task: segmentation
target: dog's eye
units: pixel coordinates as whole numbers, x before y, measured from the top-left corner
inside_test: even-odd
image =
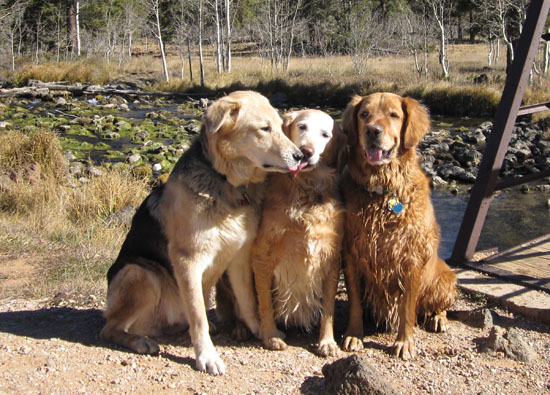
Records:
[[[305,124],[300,124],[299,123],[298,128],[303,131],[307,129],[307,125]]]
[[[363,111],[360,115],[361,118],[367,118],[369,114],[367,111]]]
[[[399,114],[396,112],[391,112],[390,115],[391,119],[392,118],[398,119],[399,118]]]
[[[324,138],[330,138],[331,136],[331,134],[327,132],[323,132],[322,135]]]
[[[261,130],[265,132],[271,132],[272,128],[271,130],[271,126],[268,125],[261,128]]]

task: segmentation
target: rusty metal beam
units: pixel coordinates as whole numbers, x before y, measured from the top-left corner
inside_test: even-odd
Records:
[[[550,102],[545,102],[547,103],[542,103],[530,105],[522,106],[518,111],[518,116],[530,114],[547,110],[550,110]]]
[[[550,0],[532,0],[529,6],[522,33],[518,42],[515,58],[507,74],[506,82],[496,114],[495,119],[479,169],[478,175],[474,184],[450,260],[450,264],[461,265],[471,260],[475,252],[501,168],[510,140],[515,122],[538,47],[550,6]]]
[[[550,169],[545,170],[540,172],[527,175],[519,177],[515,177],[503,179],[500,179],[495,186],[495,191],[497,191],[508,188],[523,184],[550,176]]]

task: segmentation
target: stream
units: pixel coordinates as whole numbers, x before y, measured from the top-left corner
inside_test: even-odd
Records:
[[[550,210],[547,206],[547,202],[550,197],[550,192],[533,191],[527,194],[522,193],[519,188],[515,188],[497,193],[491,203],[476,251],[498,247],[500,252],[543,235],[550,233]],[[444,190],[434,190],[431,195],[436,214],[436,218],[441,228],[441,239],[439,253],[443,259],[449,258],[451,254],[469,198],[469,194],[463,193],[454,195]]]

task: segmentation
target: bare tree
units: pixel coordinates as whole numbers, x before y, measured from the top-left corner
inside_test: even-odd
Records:
[[[198,37],[199,54],[200,76],[201,86],[203,86],[204,88],[205,83],[203,57],[203,53],[202,42],[203,36],[202,23],[203,21],[202,17],[203,4],[202,0],[199,0],[198,15],[199,32]]]
[[[127,51],[122,50],[121,52],[124,53],[125,52],[130,58],[132,55],[132,46],[134,34],[139,30],[137,24],[139,16],[139,12],[138,7],[137,0],[126,0],[124,7],[124,18],[123,16],[124,24],[124,35],[123,42],[126,42],[127,47]]]
[[[2,42],[8,44],[7,50],[11,63],[11,69],[15,71],[15,64],[16,56],[20,55],[20,45],[18,45],[22,39],[24,30],[23,19],[25,11],[29,4],[29,0],[17,0],[8,7],[2,1],[2,13],[0,16],[0,22],[2,22],[2,28],[0,28],[0,38]],[[16,51],[16,45],[18,48]]]
[[[282,66],[286,72],[288,71],[292,50],[297,29],[300,22],[298,19],[298,12],[302,4],[302,0],[298,0],[294,2],[290,0],[268,0],[262,4],[258,11],[258,18],[252,32],[259,45],[260,53],[261,57],[265,52],[270,60],[272,69],[279,70]]]
[[[226,42],[225,47],[226,45],[226,58],[225,69],[227,72],[231,72],[231,27],[230,4],[231,0],[225,0],[225,8],[226,30],[226,37],[225,35]]]
[[[431,12],[431,16],[438,29],[439,43],[439,63],[441,67],[443,78],[448,78],[449,74],[449,63],[447,51],[447,29],[453,7],[453,0],[424,0]]]
[[[354,70],[357,75],[361,74],[365,72],[367,67],[369,58],[372,52],[378,45],[383,35],[385,35],[383,26],[380,22],[383,18],[374,8],[371,3],[365,2],[361,2],[350,9],[348,16],[349,35],[347,40],[349,49],[353,58]]]
[[[109,64],[111,56],[115,55],[119,40],[122,15],[118,13],[114,5],[114,0],[109,0],[109,2],[104,9],[103,16],[104,26],[103,35],[100,47],[103,51],[106,60]]]
[[[163,39],[162,36],[160,18],[159,0],[141,0],[145,9],[149,12],[150,20],[149,25],[151,33],[154,35],[158,42],[161,55],[162,62],[165,81],[169,81],[169,75],[167,67],[166,58]]]
[[[404,45],[412,55],[414,60],[415,70],[420,76],[422,73],[427,81],[429,74],[429,62],[428,64],[430,50],[434,36],[434,30],[430,22],[426,12],[426,4],[420,3],[415,11],[409,8],[405,9],[396,22],[396,26],[400,27],[401,31],[399,35],[402,39]]]
[[[219,75],[222,71],[222,46],[220,34],[221,27],[220,22],[219,13],[219,9],[218,0],[214,0],[213,6],[214,12],[215,21],[216,37],[216,50],[217,70]]]
[[[191,21],[193,17],[193,3],[188,0],[178,0],[172,10],[172,17],[174,24],[174,37],[175,43],[181,63],[181,78],[184,79],[186,56],[189,63],[189,68],[190,78],[192,81],[192,70],[190,46],[189,38],[192,33]]]
[[[521,33],[523,23],[525,19],[528,0],[496,0],[490,1],[476,0],[475,2],[480,12],[482,23],[482,27],[485,31],[491,43],[493,37],[500,37],[505,43],[507,50],[507,62],[509,66],[515,57],[514,43]],[[490,53],[492,49],[490,46]]]

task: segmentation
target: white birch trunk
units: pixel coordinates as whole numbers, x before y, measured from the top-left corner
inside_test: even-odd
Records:
[[[199,44],[198,42],[199,48],[199,55],[200,73],[200,77],[201,85],[203,88],[205,84],[204,73],[203,57],[202,40],[202,0],[199,0]]]
[[[231,71],[231,33],[230,6],[230,0],[225,0],[226,22],[226,71],[229,72]]]
[[[220,24],[219,15],[218,4],[218,0],[215,0],[214,3],[215,13],[216,35],[216,51],[217,67],[217,71],[219,75],[222,71],[221,56],[221,50],[220,29]]]
[[[162,38],[160,21],[159,8],[159,4],[158,0],[156,1],[155,2],[155,14],[157,33],[157,37],[159,44],[161,55],[163,67],[165,81],[169,82],[169,77],[166,60],[165,52]]]
[[[79,56],[81,55],[81,41],[80,37],[79,18],[80,18],[79,13],[80,2],[79,0],[75,0],[75,13],[76,41],[76,55]]]

